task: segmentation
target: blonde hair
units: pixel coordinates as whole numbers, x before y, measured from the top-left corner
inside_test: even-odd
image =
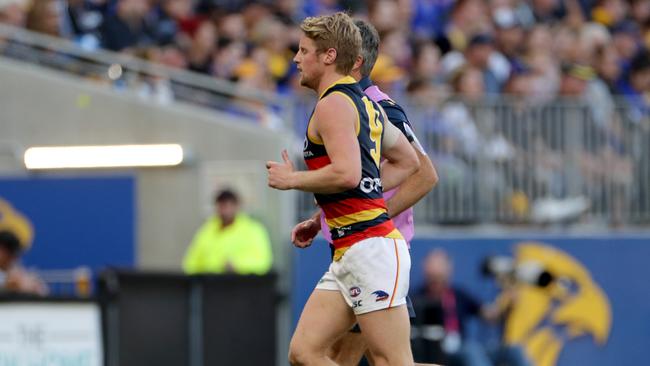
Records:
[[[305,34],[309,38],[315,42],[318,53],[324,52],[330,48],[334,48],[337,52],[337,56],[335,61],[336,71],[345,75],[350,73],[361,50],[362,39],[359,30],[352,19],[346,13],[340,12],[331,15],[306,18],[301,25],[301,29]]]

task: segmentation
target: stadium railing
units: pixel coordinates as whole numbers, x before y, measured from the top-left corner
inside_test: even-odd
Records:
[[[135,90],[140,95],[158,103],[181,102],[256,118],[262,113],[267,120],[271,114],[275,123],[274,127],[289,127],[291,123],[293,105],[290,99],[280,95],[242,86],[229,81],[146,61],[131,55],[103,50],[88,50],[71,41],[34,32],[0,23],[0,57],[6,57],[54,69],[110,86],[115,90]]]
[[[440,178],[438,186],[416,206],[417,223],[438,225],[451,224],[564,224],[578,223],[590,225],[647,225],[650,221],[650,116],[622,99],[614,99],[609,107],[596,105],[582,100],[564,98],[545,103],[506,96],[493,96],[479,101],[468,101],[454,96],[436,105],[416,105],[405,98],[402,102],[420,140],[437,168]],[[304,194],[299,197],[299,220],[308,217],[315,208],[312,195]],[[295,112],[308,111],[314,100],[304,99],[297,102]],[[307,118],[296,115],[296,130],[304,131]]]

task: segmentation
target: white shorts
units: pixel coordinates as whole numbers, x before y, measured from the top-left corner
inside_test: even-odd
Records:
[[[404,240],[379,237],[375,237],[360,241],[348,249],[340,260],[331,262],[329,269],[317,284],[316,289],[325,290],[340,291],[348,304],[353,310],[356,315],[406,304],[406,297],[408,293],[411,261],[407,245]]]

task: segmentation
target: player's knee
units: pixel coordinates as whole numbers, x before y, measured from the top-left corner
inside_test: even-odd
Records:
[[[311,364],[311,361],[318,356],[316,352],[308,347],[307,345],[300,341],[292,340],[290,344],[288,356],[289,362],[292,366],[298,366]]]
[[[372,352],[372,366],[394,366],[413,365],[413,357],[406,354],[391,353],[389,354],[384,354]]]
[[[358,333],[351,333],[342,339],[333,346],[330,352],[330,357],[337,365],[344,366],[355,366],[359,364],[363,355],[367,348],[366,344],[361,336],[357,336]]]

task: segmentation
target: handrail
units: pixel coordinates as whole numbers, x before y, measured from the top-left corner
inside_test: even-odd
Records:
[[[90,51],[84,49],[70,40],[55,37],[0,23],[0,39],[11,40],[31,47],[50,50],[103,65],[110,65],[117,64],[126,69],[153,76],[167,78],[171,81],[187,86],[205,90],[219,94],[281,107],[283,109],[291,108],[291,100],[278,94],[257,90],[249,87],[241,86],[227,80],[207,76],[197,73],[150,62],[133,56],[101,49]],[[285,118],[291,115],[289,111],[282,114]]]

